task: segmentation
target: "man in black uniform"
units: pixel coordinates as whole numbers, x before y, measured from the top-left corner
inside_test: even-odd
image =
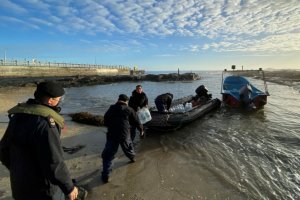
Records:
[[[141,134],[143,131],[142,126],[138,120],[135,112],[132,108],[127,105],[129,99],[125,94],[120,94],[117,103],[113,105],[112,104],[106,113],[105,112],[104,119],[104,124],[107,128],[106,142],[105,147],[102,153],[103,168],[102,175],[102,181],[106,183],[109,181],[109,176],[112,170],[112,161],[114,157],[118,150],[119,145],[120,145],[125,155],[129,158],[131,162],[135,162],[135,153],[132,142],[130,136],[130,125],[136,126]]]
[[[129,106],[134,109],[135,112],[139,111],[137,110],[146,106],[148,106],[148,99],[146,94],[144,93],[141,85],[137,85],[135,90],[132,91],[132,95],[129,100]],[[134,141],[136,135],[136,131],[137,127],[133,125],[134,126],[131,126],[130,132],[132,141]],[[142,137],[145,135],[139,135]]]
[[[165,112],[169,110],[173,99],[173,94],[169,93],[166,93],[162,94],[156,97],[155,102],[155,104],[157,108],[158,112]]]
[[[51,200],[56,198],[58,194],[63,196],[61,191],[65,194],[66,198],[73,200],[78,198],[78,188],[74,186],[68,170],[63,158],[63,151],[61,145],[60,137],[61,129],[64,125],[64,119],[59,113],[60,109],[57,105],[64,94],[64,89],[58,83],[52,82],[43,82],[38,85],[34,94],[35,98],[29,100],[25,103],[20,103],[8,111],[10,120],[5,133],[0,143],[0,160],[6,166],[10,172],[10,176],[12,193],[13,198],[17,200]],[[84,196],[87,196],[86,190]]]

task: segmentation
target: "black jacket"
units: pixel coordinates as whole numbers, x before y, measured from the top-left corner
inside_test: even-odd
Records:
[[[169,109],[171,105],[173,98],[173,94],[169,93],[166,93],[162,94],[156,97],[155,102],[155,103],[159,103],[163,104],[167,106],[167,109]]]
[[[63,158],[63,152],[60,139],[60,129],[51,117],[44,117],[36,115],[26,114],[21,113],[12,115],[7,129],[0,143],[0,157],[3,164],[9,169],[11,182],[12,194],[15,199],[51,199],[51,197],[56,191],[58,185],[65,194],[69,194],[73,189],[74,185],[73,184],[68,170]]]
[[[147,96],[144,92],[140,93],[137,93],[135,89],[132,93],[132,95],[129,100],[129,106],[135,110],[136,112],[138,107],[140,107],[141,108],[147,105],[148,105],[148,100]]]
[[[104,116],[104,124],[107,128],[108,130],[107,135],[107,139],[110,139],[118,141],[126,140],[126,139],[130,138],[130,126],[133,125],[137,127],[139,131],[142,131],[143,126],[140,124],[135,111],[125,103],[120,101],[115,104],[110,106],[110,107]]]

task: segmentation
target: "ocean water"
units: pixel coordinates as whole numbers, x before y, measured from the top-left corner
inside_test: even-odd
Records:
[[[270,95],[264,109],[254,112],[245,112],[240,110],[225,108],[221,108],[176,131],[165,134],[150,133],[142,143],[147,143],[147,140],[158,144],[170,155],[177,155],[166,158],[158,167],[166,178],[169,173],[164,162],[170,161],[174,185],[165,178],[160,184],[165,188],[172,184],[172,190],[178,193],[182,199],[295,199],[299,199],[300,195],[300,103],[299,85],[292,87],[271,83],[267,83]],[[95,114],[103,115],[111,104],[116,102],[119,94],[123,93],[129,96],[137,84],[141,84],[149,99],[150,106],[154,106],[154,100],[157,95],[167,92],[173,93],[175,99],[188,95],[195,94],[195,89],[200,85],[205,85],[214,98],[221,98],[221,72],[199,72],[201,80],[186,82],[126,82],[74,88],[67,88],[62,104],[62,114],[81,112],[89,112]],[[260,85],[261,81],[249,79],[255,85]]]

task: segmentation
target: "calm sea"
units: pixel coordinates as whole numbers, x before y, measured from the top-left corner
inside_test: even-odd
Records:
[[[207,182],[206,199],[299,199],[300,195],[300,108],[299,100],[300,96],[298,89],[282,85],[268,83],[268,88],[271,95],[265,108],[256,112],[249,113],[227,108],[222,108],[172,133],[148,136],[169,151],[182,157],[181,164],[185,166],[179,173],[192,173],[200,175],[199,182],[195,180],[183,186],[179,185],[182,180],[177,180],[179,189],[184,192],[187,187]],[[205,85],[215,98],[220,98],[221,72],[199,72],[201,80],[190,82],[152,82],[146,81],[138,83],[126,82],[76,88],[68,88],[62,104],[64,114],[86,111],[95,114],[103,115],[110,105],[116,102],[118,95],[123,93],[129,96],[137,84],[142,84],[144,91],[148,95],[150,105],[154,105],[154,100],[157,95],[167,92],[173,93],[175,98],[193,94],[198,85]],[[259,84],[259,81],[250,79],[254,84]],[[148,142],[146,138],[143,142]]]

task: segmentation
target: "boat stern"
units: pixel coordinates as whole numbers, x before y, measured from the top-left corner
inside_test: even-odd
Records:
[[[259,108],[257,109],[264,107],[265,104],[266,106],[267,100],[267,96],[269,95],[258,95],[260,96],[256,96],[253,100],[254,101],[252,101],[256,108]]]
[[[222,100],[223,104],[227,105],[231,107],[236,108],[240,107],[241,103],[240,103],[239,99],[236,98],[230,94],[226,93],[223,93],[222,96]]]

